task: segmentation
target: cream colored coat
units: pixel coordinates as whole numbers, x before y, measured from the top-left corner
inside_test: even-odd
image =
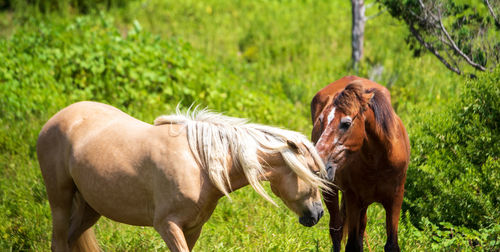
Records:
[[[166,123],[156,126],[142,122],[109,105],[92,102],[81,102],[69,106],[56,114],[45,124],[40,133],[37,145],[38,158],[46,186],[53,219],[52,249],[56,251],[68,251],[71,247],[83,250],[98,249],[90,227],[95,224],[101,215],[126,224],[155,227],[172,251],[184,251],[191,250],[200,234],[202,225],[207,221],[216,206],[218,199],[224,195],[211,178],[210,168],[200,164],[200,154],[192,152],[185,123]],[[301,217],[301,223],[308,226],[316,224],[323,212],[318,187],[324,182],[312,173],[325,173],[323,166],[309,141],[301,142],[285,140],[279,151],[257,150],[262,166],[260,171],[246,170],[242,161],[233,162],[233,156],[225,154],[228,185],[229,192],[249,184],[248,174],[258,173],[258,180],[270,180],[273,191],[295,212]],[[290,166],[285,157],[292,151],[303,161],[296,172],[290,172]]]

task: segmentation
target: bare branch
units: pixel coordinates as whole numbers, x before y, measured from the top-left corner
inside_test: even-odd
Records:
[[[488,8],[491,15],[492,15],[495,22],[497,26],[500,26],[500,22],[496,15],[495,14],[492,7],[491,6],[488,0],[484,0],[484,1]]]
[[[365,17],[365,22],[369,20],[377,17],[384,13],[385,13],[386,10],[381,10],[383,11],[380,11],[376,14],[369,16]]]
[[[450,51],[452,51],[452,49],[447,49],[447,50],[445,49],[444,51],[448,57],[448,59],[452,62],[454,66],[458,66],[458,64],[455,58],[451,55]]]
[[[460,50],[451,37],[448,33],[442,22],[441,18],[439,18],[439,21],[440,27],[442,31],[445,35],[451,44],[453,49],[463,58],[471,65],[475,68],[482,71],[485,71],[486,69],[485,67],[472,61],[467,55]]]
[[[376,2],[373,2],[365,5],[366,9],[369,9],[373,7],[374,5],[375,7]]]
[[[420,5],[423,10],[425,10],[425,6],[422,1],[423,0],[419,0]]]
[[[425,41],[424,40],[418,32],[414,29],[413,25],[409,25],[410,30],[411,32],[419,42],[423,45],[441,61],[447,68],[460,75],[462,74],[462,73],[458,67],[454,67],[442,57],[436,49],[430,44]]]

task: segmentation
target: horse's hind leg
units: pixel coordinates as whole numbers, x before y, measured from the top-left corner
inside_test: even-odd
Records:
[[[383,203],[383,205],[386,211],[386,221],[387,241],[384,247],[384,251],[400,251],[398,243],[398,226],[400,214],[400,210],[402,205],[403,197],[403,193],[404,189],[402,187],[398,193],[394,197],[394,198],[388,201]]]
[[[73,197],[75,192],[76,187],[65,165],[63,158],[64,150],[68,148],[64,144],[65,140],[61,137],[61,133],[58,127],[47,126],[49,123],[45,125],[40,134],[37,143],[37,155],[40,168],[45,184],[47,193],[52,216],[52,242],[51,247],[53,251],[69,251],[69,246],[67,241]]]
[[[71,211],[73,197],[75,190],[75,185],[71,179],[66,179],[56,176],[60,174],[52,174],[49,172],[45,172],[44,175],[52,217],[52,246],[51,244],[52,251],[69,251],[68,238],[68,233]]]
[[[83,198],[80,192],[76,191],[73,200],[73,207],[71,215],[68,240],[70,248],[73,248],[75,245],[86,246],[85,248],[74,248],[81,250],[85,249],[87,251],[89,250],[98,251],[99,249],[95,240],[95,235],[93,234],[93,230],[89,229],[92,226],[97,222],[101,215],[88,205],[88,204]],[[86,239],[92,239],[92,242],[85,242],[75,244],[82,235],[82,234],[86,236],[87,232],[91,232],[87,235]]]

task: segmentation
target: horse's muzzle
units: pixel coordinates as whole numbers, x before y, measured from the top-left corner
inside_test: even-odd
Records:
[[[318,202],[314,202],[312,205],[311,209],[306,209],[303,214],[304,215],[299,218],[299,223],[300,223],[305,226],[309,227],[313,226],[320,220],[324,213],[321,202],[320,201]]]

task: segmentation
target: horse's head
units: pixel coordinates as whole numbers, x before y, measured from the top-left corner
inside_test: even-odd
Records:
[[[333,179],[336,169],[343,167],[346,161],[346,156],[359,150],[362,146],[366,136],[365,129],[365,111],[369,108],[369,103],[375,93],[374,89],[368,90],[364,90],[362,85],[356,81],[347,86],[333,97],[333,100],[326,105],[316,118],[314,125],[314,130],[317,131],[315,135],[320,135],[316,143],[316,148],[325,165],[328,172],[328,177]]]
[[[326,181],[321,178],[326,176],[326,171],[322,162],[313,145],[306,140],[308,143],[296,143],[291,141],[287,141],[288,148],[281,150],[281,157],[276,159],[273,164],[269,164],[272,168],[271,173],[268,177],[272,191],[276,195],[294,212],[299,216],[299,221],[302,225],[310,227],[316,224],[323,215],[323,211],[319,187],[325,187]]]

